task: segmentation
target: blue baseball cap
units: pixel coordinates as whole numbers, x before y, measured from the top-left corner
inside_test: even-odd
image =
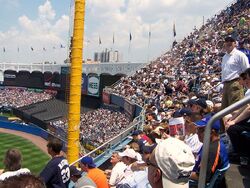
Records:
[[[207,109],[207,104],[205,99],[199,98],[197,99],[190,99],[188,102],[189,105],[195,105],[193,104],[198,105],[205,109],[206,107]]]
[[[132,136],[136,136],[143,133],[141,130],[135,130],[132,134]]]
[[[193,113],[191,109],[189,108],[182,108],[182,109],[175,111],[173,115],[174,118],[185,116],[191,116]]]
[[[80,162],[83,164],[88,165],[90,167],[95,168],[96,167],[95,163],[94,163],[92,158],[87,156],[85,157],[83,157]]]
[[[197,126],[195,127],[206,127],[206,126],[208,122],[211,118],[211,116],[206,116],[208,117],[205,117],[202,119],[195,122],[193,123]],[[212,129],[216,130],[217,131],[221,130],[220,129],[220,121],[218,120],[212,125]]]

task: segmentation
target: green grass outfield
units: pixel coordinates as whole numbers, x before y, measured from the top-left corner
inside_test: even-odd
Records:
[[[4,167],[3,163],[3,159],[7,150],[11,148],[18,148],[22,153],[23,158],[22,165],[23,168],[27,168],[31,170],[31,172],[37,175],[40,173],[40,172],[45,166],[50,159],[48,155],[46,154],[36,146],[30,141],[21,137],[15,135],[3,133],[0,133],[0,169],[3,169]]]

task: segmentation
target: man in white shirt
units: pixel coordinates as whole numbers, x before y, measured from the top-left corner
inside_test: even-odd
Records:
[[[236,40],[230,36],[229,36],[225,38],[225,41],[224,46],[226,53],[223,57],[222,62],[222,81],[224,85],[223,91],[222,102],[222,109],[223,109],[238,101],[244,97],[243,87],[239,82],[239,75],[243,72],[248,68],[249,68],[249,64],[248,59],[246,55],[240,51],[236,49]]]
[[[127,166],[122,162],[120,157],[118,153],[119,152],[114,152],[111,157],[110,163],[111,162],[113,166],[113,168],[110,175],[109,183],[110,187],[115,186],[121,181],[124,175],[124,172]]]

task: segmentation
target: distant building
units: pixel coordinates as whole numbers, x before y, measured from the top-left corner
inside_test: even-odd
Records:
[[[122,54],[117,51],[118,50],[113,51],[112,49],[110,50],[108,50],[107,48],[102,52],[95,52],[94,55],[94,61],[105,62],[118,62],[122,61]]]

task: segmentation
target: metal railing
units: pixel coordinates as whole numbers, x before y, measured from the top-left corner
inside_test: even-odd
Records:
[[[210,119],[205,129],[205,133],[203,143],[203,149],[201,163],[201,167],[198,184],[198,188],[203,188],[205,187],[206,179],[207,166],[209,150],[210,140],[211,128],[213,123],[218,120],[230,113],[240,108],[241,107],[250,103],[250,96],[249,96],[233,104],[217,113]]]

